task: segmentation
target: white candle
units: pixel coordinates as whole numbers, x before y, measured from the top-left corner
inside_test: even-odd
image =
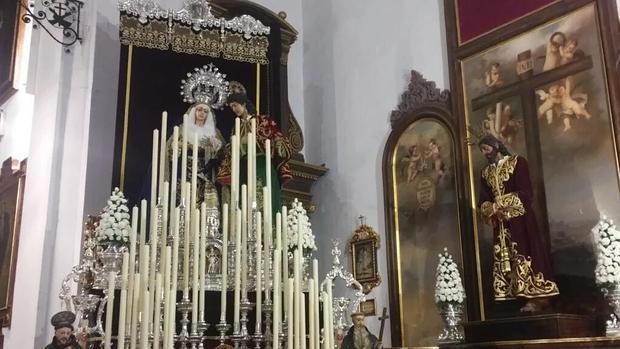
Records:
[[[144,246],[146,243],[146,239],[147,217],[147,201],[145,200],[141,200],[140,213],[140,240],[139,246]]]
[[[150,293],[151,297],[155,297],[155,278],[157,270],[158,246],[158,238],[159,238],[157,229],[158,221],[158,211],[160,208],[158,204],[156,207],[152,207],[151,214],[150,244],[150,258],[148,286]],[[151,320],[154,315],[153,313],[154,307],[148,307],[151,313],[147,315]],[[149,320],[149,324],[153,321]],[[154,302],[150,303],[154,305]]]
[[[251,194],[252,202],[256,202],[256,138],[257,140],[256,133],[256,118],[252,118],[250,122],[251,122],[252,142],[248,144],[252,151],[251,161],[252,175],[252,189]]]
[[[135,272],[134,277],[134,283],[133,281],[134,286],[132,298],[133,298],[132,305],[132,313],[131,324],[130,331],[131,329],[130,342],[130,349],[136,349],[137,339],[137,326],[139,314],[139,304],[141,292],[140,287],[140,274]]]
[[[294,348],[294,327],[292,321],[295,317],[293,313],[294,303],[294,297],[293,292],[290,291],[294,288],[294,279],[289,278],[286,283],[288,291],[286,305],[287,303],[287,317],[289,320],[287,331],[287,349]]]
[[[269,199],[267,186],[262,188],[263,198],[263,210],[264,214],[262,215],[263,219],[263,227],[262,231],[264,235],[264,243],[263,241],[264,249],[264,270],[270,270],[269,266],[271,258],[270,247],[271,226],[270,225],[268,206]],[[264,284],[265,300],[267,301],[271,299],[270,294],[270,277],[269,273],[265,273]],[[257,228],[260,224],[257,221]]]
[[[232,193],[232,201],[235,211],[239,201],[239,180],[240,152],[240,142],[241,138],[240,129],[240,118],[236,117],[235,120],[235,137],[230,141],[233,141],[233,151],[231,156],[235,156],[233,158],[232,169],[233,175],[231,187]],[[231,210],[234,215],[234,210],[231,209]]]
[[[173,129],[172,152],[172,160],[170,182],[171,189],[170,194],[170,217],[172,217],[174,213],[174,210],[177,205],[177,186],[178,164],[178,149],[179,133],[179,129],[177,125]],[[172,230],[172,222],[170,225],[170,230]]]
[[[164,195],[162,192],[164,180],[165,172],[165,167],[167,163],[167,151],[166,147],[167,135],[167,112],[163,110],[162,115],[162,121],[161,130],[160,145],[159,150],[160,148],[159,165],[159,181],[158,183],[160,192],[159,193],[159,197],[163,197]]]
[[[161,238],[159,255],[161,260],[163,260],[163,254],[165,250],[167,244],[168,232],[168,212],[169,200],[170,196],[169,195],[170,183],[166,181],[163,183],[162,198],[161,202],[162,204],[162,220],[161,233],[160,240]]]
[[[150,293],[147,289],[144,293],[142,308],[142,315],[140,327],[141,329],[145,329],[140,331],[140,349],[149,349],[149,343],[148,339],[149,331],[145,330],[149,328],[149,320],[150,316],[147,315],[150,314],[149,304],[150,302]]]
[[[300,261],[300,250],[295,248],[294,255],[294,292],[293,290],[294,298],[294,309],[292,313],[293,315],[294,333],[295,339],[294,344],[294,348],[301,348],[301,292]]]
[[[183,248],[184,255],[183,262],[183,281],[184,297],[186,300],[189,295],[185,293],[189,288],[189,266],[190,250],[191,228],[189,223],[191,214],[191,205],[187,205],[187,198],[185,204],[185,211],[184,220],[182,223],[184,250]],[[184,186],[184,194],[187,196],[189,192],[189,188],[190,184],[186,182]]]
[[[192,274],[193,278],[192,283],[192,318],[191,316],[192,324],[192,332],[196,332],[196,328],[198,319],[198,307],[199,285],[199,248],[200,244],[199,237],[199,228],[198,230],[200,213],[199,210],[194,210],[192,217],[192,226],[191,235],[193,239],[193,267]]]
[[[306,335],[306,294],[302,292],[301,295],[301,305],[300,309],[301,309],[300,315],[301,321],[300,328],[301,332],[300,336],[301,340],[301,349],[306,349],[306,344],[307,340]]]
[[[159,131],[157,130],[153,130],[152,159],[151,194],[151,211],[157,202],[157,195],[158,173],[158,153]]]
[[[171,268],[171,283],[169,309],[169,320],[168,345],[167,349],[173,348],[173,343],[174,335],[176,330],[175,326],[176,322],[176,307],[177,293],[178,271],[179,233],[180,209],[176,207],[173,222],[174,226],[173,235],[173,242]]]
[[[261,269],[263,268],[262,263],[262,230],[261,226],[262,222],[262,217],[260,212],[256,212],[256,243],[255,247],[256,255],[256,327],[257,331],[261,328],[262,320],[262,282]]]
[[[199,253],[200,257],[199,274],[199,321],[204,321],[205,299],[205,285],[206,263],[206,236],[207,232],[206,221],[206,203],[202,202],[200,212],[201,216],[201,221],[199,229],[200,239],[200,248]]]
[[[155,281],[155,296],[153,305],[154,311],[153,334],[153,349],[159,349],[160,345],[160,335],[159,320],[161,315],[162,277],[161,273],[157,273]]]
[[[328,305],[327,303],[328,311],[328,324],[329,328],[328,333],[328,338],[329,348],[333,348],[335,344],[334,341],[334,330],[333,323],[334,319],[333,314],[333,291],[332,280],[328,278],[327,283],[327,290]]]
[[[279,336],[281,324],[281,304],[282,300],[281,293],[281,252],[279,248],[276,248],[273,253],[273,260],[274,264],[273,275],[273,334],[272,343],[274,343],[274,348],[277,349],[280,347],[279,343]]]
[[[228,204],[225,203],[223,206],[223,213],[222,217],[223,221],[223,243],[222,247],[221,274],[222,283],[221,294],[221,301],[220,299],[221,311],[220,320],[222,323],[226,323],[226,312],[228,276],[227,274],[228,272],[227,268],[228,262],[228,218],[229,220]]]
[[[188,193],[184,193],[185,188],[184,184],[187,180],[187,154],[188,148],[187,150],[188,142],[188,115],[184,115],[183,119],[182,140],[182,144],[181,167],[181,178],[180,182],[182,187],[181,189],[182,193],[186,194]],[[184,197],[186,196],[181,196]]]
[[[138,208],[134,206],[132,210],[132,218],[129,249],[128,281],[127,294],[128,294],[126,323],[125,325],[130,331],[131,327],[132,310],[133,298],[134,278],[135,270],[136,248],[137,233],[139,217],[139,212]]]
[[[319,280],[318,273],[318,261],[315,257],[313,260],[313,278],[314,282],[312,283],[314,290],[314,297],[313,304],[314,308],[315,320],[313,324],[315,336],[314,339],[314,349],[320,349],[320,335],[319,312],[319,288],[318,284]]]
[[[281,225],[282,229],[282,266],[283,274],[282,279],[286,281],[289,277],[289,265],[288,252],[289,248],[288,237],[288,223],[287,208],[284,204],[281,208],[282,215],[281,217],[282,221]],[[286,319],[289,312],[288,306],[288,302],[285,302],[284,307],[284,319]],[[283,289],[285,297],[289,293],[288,284],[289,283],[285,282],[284,283]]]
[[[111,349],[112,325],[113,317],[115,289],[116,272],[109,272],[107,279],[108,283],[107,296],[108,297],[106,305],[106,317],[105,324],[104,349]]]
[[[284,204],[281,208],[282,216],[282,241],[283,251],[282,249],[283,255],[283,273],[284,271],[283,277],[285,280],[289,278],[288,255],[289,246],[288,235],[288,217],[287,208]]]
[[[236,217],[235,228],[235,244],[236,248],[235,259],[235,266],[234,273],[235,277],[234,300],[234,320],[233,324],[235,333],[239,333],[240,317],[240,297],[241,275],[241,253],[240,249],[241,243],[241,214],[239,209],[237,207],[235,217]]]
[[[149,264],[150,260],[149,258],[150,246],[146,245],[142,247],[143,253],[141,265],[141,271],[142,279],[141,284],[142,290],[141,307],[142,305],[141,326],[144,322],[145,325],[150,326],[149,320],[153,315],[148,313],[143,310],[149,310],[149,307],[144,308],[144,297],[148,297],[147,292],[144,291],[150,290],[149,277],[150,273]],[[141,328],[147,329],[150,327],[142,327]]]
[[[164,349],[168,348],[167,347],[169,331],[170,321],[169,317],[170,311],[169,303],[171,302],[171,294],[170,289],[171,281],[170,260],[172,252],[172,246],[167,246],[163,254],[163,272],[164,302],[164,315],[163,319],[164,323],[163,332],[163,345]]]
[[[280,212],[276,212],[276,249],[282,251],[283,246],[282,245],[282,217]]]
[[[247,200],[247,186],[242,184],[241,191],[241,218],[242,216],[241,225],[241,259],[241,289],[244,297],[246,295],[247,289],[247,248],[247,241],[248,218],[247,209],[248,205]]]
[[[191,203],[190,207],[192,208],[192,213],[197,207],[197,178],[198,156],[198,137],[195,133],[193,139],[192,161],[191,194]]]
[[[267,205],[266,210],[267,212],[265,218],[267,225],[270,229],[266,239],[267,245],[270,248],[272,245],[272,232],[271,227],[273,226],[272,221],[272,206],[271,195],[273,190],[271,180],[271,142],[268,138],[265,143],[266,170],[266,179],[267,195],[264,196],[269,199],[266,200]]]
[[[323,316],[323,344],[322,348],[325,349],[329,348],[329,340],[328,336],[329,326],[328,303],[328,300],[327,293],[324,289],[322,296],[323,308],[322,318]]]
[[[121,290],[120,297],[119,318],[117,336],[118,339],[117,344],[117,348],[124,348],[124,343],[126,323],[127,309],[127,295],[128,279],[129,275],[128,271],[129,267],[129,253],[125,252],[123,255],[122,269],[121,276]]]
[[[314,304],[315,300],[315,290],[314,286],[315,280],[310,278],[308,281],[309,296],[308,309],[309,316],[308,317],[309,325],[308,323],[309,333],[309,349],[320,349],[315,347],[315,329],[314,325],[315,321],[315,308]]]

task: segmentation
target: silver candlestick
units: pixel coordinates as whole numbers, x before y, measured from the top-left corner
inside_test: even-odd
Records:
[[[189,320],[188,316],[190,312],[192,307],[192,303],[191,303],[187,294],[184,294],[183,299],[177,303],[177,311],[181,312],[182,316],[181,323],[181,330],[178,336],[178,342],[181,343],[181,348],[185,348],[190,338],[188,330],[188,326]]]
[[[248,314],[252,309],[255,303],[250,302],[247,298],[241,299],[240,307],[241,319],[240,317],[241,327],[239,334],[241,338],[241,349],[246,349],[249,347],[247,346],[249,339],[249,334],[247,325],[248,323]]]
[[[250,337],[254,341],[255,345],[254,349],[261,349],[261,343],[265,341],[266,340],[265,336],[259,333],[258,333]]]
[[[224,345],[227,338],[226,333],[230,330],[231,326],[232,325],[227,324],[222,318],[220,322],[216,326],[216,328],[220,334],[219,339],[220,341],[220,345]]]
[[[265,330],[264,334],[265,338],[265,348],[267,349],[271,349],[272,345],[272,332],[271,328],[272,320],[271,321],[272,315],[273,307],[271,299],[270,300],[269,297],[263,305],[263,309],[265,316]]]
[[[199,344],[198,349],[204,349],[204,345],[205,333],[206,332],[210,325],[210,324],[205,322],[203,317],[203,319],[198,323],[197,330],[200,337],[200,341]]]

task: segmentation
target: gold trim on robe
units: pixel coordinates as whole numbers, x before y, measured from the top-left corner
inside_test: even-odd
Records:
[[[529,298],[547,297],[559,294],[559,290],[556,283],[545,278],[542,272],[535,273],[531,266],[532,262],[531,257],[519,253],[517,243],[511,240],[510,233],[505,223],[510,219],[522,216],[527,212],[519,196],[515,193],[505,193],[505,187],[504,183],[508,181],[516,168],[518,157],[513,155],[505,157],[496,164],[489,165],[482,171],[482,176],[492,191],[494,198],[494,202],[484,202],[481,206],[481,212],[487,218],[491,216],[497,211],[501,212],[496,244],[494,244],[493,285],[496,300],[511,300],[518,297]]]

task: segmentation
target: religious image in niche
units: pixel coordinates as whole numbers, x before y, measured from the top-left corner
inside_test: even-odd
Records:
[[[555,307],[564,313],[595,314],[601,312],[600,293],[594,282],[593,273],[596,263],[589,231],[603,213],[615,220],[620,219],[620,192],[616,165],[617,151],[615,147],[607,81],[616,77],[606,76],[601,35],[597,22],[597,3],[591,3],[565,15],[533,28],[511,39],[506,40],[491,48],[465,58],[461,63],[466,122],[477,127],[492,119],[496,106],[484,102],[497,99],[498,93],[505,97],[500,102],[510,105],[513,117],[516,121],[537,120],[535,127],[519,127],[511,140],[489,122],[486,130],[507,146],[510,151],[529,160],[531,181],[535,183],[532,208],[535,212],[541,232],[547,234],[556,280],[562,293]],[[476,216],[477,221],[480,268],[486,271],[492,269],[494,237],[492,226],[484,224],[482,216]],[[481,274],[486,317],[503,317],[517,309],[508,309],[506,304],[493,302],[493,277],[489,274]],[[502,69],[504,86],[492,89],[487,86],[485,73],[493,62],[499,62],[501,67],[523,66],[524,75],[511,69]],[[480,173],[489,163],[477,147],[471,147],[469,151],[473,173]],[[472,186],[477,197],[482,191],[481,182],[472,177]]]
[[[12,243],[14,239],[14,230],[13,230],[15,211],[15,202],[12,200],[8,201],[2,200],[0,202],[0,309],[5,309],[8,305],[9,286],[10,282],[11,261]],[[9,193],[4,193],[0,199],[7,199],[13,196]]]
[[[445,246],[454,251],[460,251],[457,196],[454,175],[454,142],[449,130],[443,123],[436,119],[423,117],[413,122],[403,131],[394,147],[391,163],[390,174],[394,180],[391,189],[394,193],[395,218],[399,228],[398,241],[401,270],[399,276],[402,289],[400,300],[403,309],[408,309],[402,315],[401,323],[403,330],[403,347],[431,347],[437,345],[437,335],[441,330],[443,324],[434,304],[435,265],[436,251],[442,250]],[[455,256],[459,261],[461,256]]]
[[[362,280],[370,278],[373,278],[375,274],[375,270],[372,245],[373,242],[369,240],[368,242],[355,243],[355,276],[356,280]]]

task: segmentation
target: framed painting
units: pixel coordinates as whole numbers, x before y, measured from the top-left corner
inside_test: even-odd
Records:
[[[19,162],[10,158],[4,161],[0,174],[0,321],[1,327],[9,327],[11,319],[13,291],[16,267],[19,236],[21,221],[22,207],[26,170],[26,161]]]
[[[366,316],[376,316],[376,304],[375,299],[369,299],[359,304],[361,305],[360,306],[360,311]]]
[[[496,243],[491,226],[482,220],[480,204],[482,170],[489,164],[477,146],[469,146],[465,140],[477,135],[491,135],[503,143],[509,152],[527,159],[533,194],[530,212],[535,216],[544,247],[548,252],[560,294],[553,301],[555,311],[596,316],[607,309],[594,282],[595,255],[590,230],[603,214],[620,220],[620,194],[617,146],[618,119],[613,116],[619,111],[617,70],[615,66],[617,47],[618,21],[614,1],[578,1],[554,3],[518,21],[460,47],[455,34],[454,1],[446,1],[448,26],[451,79],[458,94],[454,101],[454,109],[461,117],[459,129],[467,173],[470,226],[465,236],[473,243],[475,253],[470,262],[476,266],[477,284],[467,291],[477,299],[477,312],[470,311],[470,317],[484,319],[505,317],[519,312],[520,302],[494,302],[493,249]]]
[[[449,106],[449,93],[436,88],[433,82],[427,81],[418,73],[413,70],[408,90],[403,95],[399,110],[392,113],[392,130],[384,150],[383,165],[387,250],[389,267],[390,303],[392,346],[397,347],[437,347],[437,338],[443,325],[434,301],[434,293],[437,256],[446,247],[453,253],[456,262],[462,267],[462,248],[460,238],[459,188],[460,174],[457,170],[458,152],[454,136],[454,121]]]
[[[21,34],[24,24],[21,20],[20,12],[21,8],[18,0],[7,0],[0,2],[0,105],[16,92],[13,86],[15,75],[16,60],[18,53],[19,42],[21,38]]]
[[[378,272],[377,257],[377,250],[380,245],[379,236],[374,229],[362,222],[353,235],[349,242],[349,248],[352,266],[352,276],[362,285],[364,293],[369,293],[372,289],[380,284],[381,280]]]

